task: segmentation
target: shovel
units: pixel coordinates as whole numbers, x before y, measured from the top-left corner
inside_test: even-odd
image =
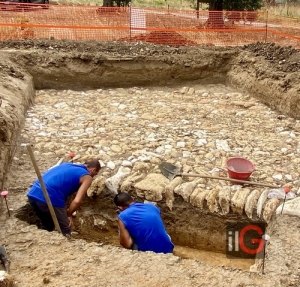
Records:
[[[230,181],[237,183],[249,184],[263,186],[273,188],[278,188],[278,186],[262,183],[250,181],[235,179],[227,177],[221,177],[205,175],[201,174],[191,173],[184,173],[180,172],[180,168],[168,162],[162,162],[159,166],[159,168],[164,176],[171,180],[175,178],[173,177],[180,176],[196,177],[207,178]]]

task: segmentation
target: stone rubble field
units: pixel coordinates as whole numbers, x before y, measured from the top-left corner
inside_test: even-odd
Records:
[[[150,163],[148,172],[161,173],[158,168],[160,161],[167,161],[181,167],[184,172],[194,172],[216,176],[227,176],[226,160],[231,157],[244,157],[252,161],[256,168],[250,180],[277,186],[290,185],[295,193],[299,191],[298,169],[300,148],[299,139],[299,121],[285,116],[271,110],[254,98],[237,92],[223,85],[168,88],[140,88],[96,90],[80,92],[68,90],[64,91],[44,90],[38,91],[34,106],[29,110],[22,136],[23,143],[32,143],[37,157],[53,159],[49,166],[72,152],[76,154],[74,162],[82,162],[91,157],[100,158],[103,169],[100,176],[112,193],[116,193],[120,180],[128,176],[135,164],[139,162]],[[223,181],[207,183],[206,189],[224,187],[229,182]],[[111,176],[115,175],[120,167],[124,167],[118,179],[108,180]],[[14,158],[20,165],[21,171],[23,157],[28,155],[24,154],[19,158]],[[207,180],[194,179],[204,186]],[[101,188],[95,189],[93,194],[101,192]],[[262,187],[250,186],[251,189]],[[151,195],[147,198],[151,201]]]
[[[250,185],[240,190],[226,181],[190,178],[184,181],[180,178],[175,178],[173,184],[162,175],[158,167],[163,160],[181,166],[184,172],[195,172],[216,176],[227,176],[226,161],[229,157],[240,156],[251,160],[256,168],[250,180],[281,186],[289,186],[296,195],[300,187],[298,176],[300,126],[299,121],[273,111],[253,97],[238,92],[224,85],[191,85],[183,87],[141,87],[79,91],[38,90],[34,104],[29,110],[21,136],[21,143],[31,143],[42,172],[57,163],[60,159],[69,160],[68,154],[73,151],[76,155],[74,162],[82,162],[91,157],[100,158],[103,168],[89,191],[89,196],[98,196],[106,187],[113,195],[118,189],[127,190],[135,188],[140,195],[151,201],[160,201],[165,194],[167,206],[171,209],[175,192],[192,205],[202,208],[205,200],[211,212],[224,215],[231,209],[240,214],[244,212],[251,218],[258,218],[269,221],[282,201],[265,197],[270,189]],[[5,227],[0,233],[0,240],[7,245],[12,263],[11,268],[16,286],[216,286],[298,286],[299,280],[297,259],[292,256],[299,252],[298,241],[297,218],[278,214],[280,220],[272,222],[271,227],[277,236],[270,248],[271,254],[266,261],[266,274],[250,273],[234,268],[212,266],[197,260],[185,260],[172,255],[133,252],[120,248],[77,240],[69,241],[55,232],[50,234],[15,218],[9,218],[4,211],[0,218],[7,221]],[[25,149],[20,146],[13,160],[7,184],[8,188],[18,189],[18,193],[11,195],[10,207],[15,211],[26,203],[25,191],[36,177]],[[283,231],[290,224],[293,236],[286,235]],[[274,251],[284,243],[285,247]],[[285,204],[288,211],[289,202]],[[168,193],[164,194],[168,185]]]

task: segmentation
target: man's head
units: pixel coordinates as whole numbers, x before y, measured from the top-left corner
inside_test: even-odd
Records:
[[[101,168],[99,160],[95,159],[89,159],[84,163],[87,168],[88,171],[92,177],[93,177],[98,174]]]
[[[120,211],[122,211],[124,210],[133,203],[133,198],[128,193],[122,192],[120,193],[118,193],[114,198],[114,202]]]

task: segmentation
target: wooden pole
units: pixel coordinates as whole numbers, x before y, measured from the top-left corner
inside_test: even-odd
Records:
[[[257,182],[250,181],[246,180],[242,180],[226,177],[221,177],[205,175],[201,174],[187,173],[178,173],[177,175],[185,176],[190,177],[198,177],[216,179],[228,181],[239,183],[242,183],[255,185],[268,187],[273,188],[279,188],[279,186]]]
[[[266,242],[264,239],[263,255],[262,270],[262,274],[264,274],[265,263],[265,259],[266,247]]]
[[[266,249],[266,245],[269,240],[270,240],[270,236],[266,234],[265,233],[262,237],[264,246],[263,247],[263,259],[262,270],[262,274],[265,274],[264,270],[265,266]]]
[[[5,200],[8,213],[8,214],[10,218],[10,212],[7,201],[6,197],[5,196]]]
[[[62,233],[61,229],[60,227],[55,213],[50,199],[47,191],[45,185],[38,167],[30,144],[27,144],[26,146],[29,154],[37,175],[45,198],[55,226],[56,230],[60,233]]]
[[[287,196],[286,192],[285,195],[282,207],[281,214],[282,214],[284,206],[286,199],[286,194]]]

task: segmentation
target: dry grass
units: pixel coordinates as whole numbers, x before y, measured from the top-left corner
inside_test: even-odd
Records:
[[[274,6],[267,6],[263,8],[266,9],[271,13],[277,15],[286,16],[294,18],[300,18],[300,4],[296,5],[298,4],[287,3],[289,4],[282,4]]]
[[[3,41],[14,38],[15,39],[34,38],[34,32],[32,28],[22,27],[14,27],[4,26],[0,26],[0,40]],[[27,25],[25,24],[30,24],[30,20],[28,16],[24,13],[20,13],[13,22],[16,24],[22,24]]]
[[[132,0],[130,4],[134,7],[145,7],[171,9],[178,9],[191,10],[195,9],[196,5],[196,1],[194,0],[139,0]],[[66,4],[83,5],[91,5],[102,6],[103,2],[103,0],[50,0],[50,3]],[[208,5],[203,3],[200,3],[200,9],[203,10],[207,9]]]
[[[196,9],[196,0],[132,0],[130,4],[134,7],[142,7],[171,9],[175,9],[192,10]],[[271,13],[276,15],[287,16],[296,18],[300,18],[300,3],[292,2],[287,1],[285,4],[270,5],[266,4],[261,10],[267,10]],[[50,3],[66,4],[79,5],[91,5],[102,6],[104,0],[50,0]],[[204,3],[200,3],[200,10],[208,10],[208,4]]]
[[[171,9],[196,10],[196,0],[132,0],[130,4],[134,7],[143,7],[156,8]],[[296,18],[300,18],[300,4],[289,2],[291,3],[272,5],[267,5],[261,9],[264,11],[267,10],[271,13],[277,15],[286,16]],[[83,5],[102,6],[104,0],[50,0],[50,3],[66,4],[77,5]],[[200,10],[208,10],[208,4],[200,3]]]
[[[138,41],[146,41],[167,44],[193,45],[197,44],[213,46],[238,46],[257,41],[265,41],[266,35],[269,41],[277,43],[299,47],[300,42],[293,38],[288,39],[284,34],[299,36],[300,18],[280,17],[273,14],[269,13],[268,18],[268,24],[274,24],[277,31],[283,34],[274,35],[270,32],[267,36],[265,31],[261,32],[253,31],[261,26],[256,23],[252,24],[242,18],[231,23],[227,22],[228,28],[233,28],[228,32],[214,32],[206,30],[206,20],[208,15],[208,11],[202,11],[199,18],[191,17],[196,11],[192,10],[173,13],[153,13],[152,9],[144,9],[148,11],[146,17],[148,28],[161,28],[156,31],[148,31],[147,33],[131,34],[134,29],[130,29],[130,18],[129,9],[125,8],[120,11],[108,11],[91,6],[82,8],[75,5],[70,6],[64,5],[62,6],[54,5],[49,9],[40,9],[38,14],[34,9],[21,13],[15,13],[15,11],[6,11],[2,13],[2,16],[7,19],[7,23],[18,24],[22,24],[22,26],[0,26],[0,40],[32,38],[47,38],[79,40],[83,40],[87,39],[112,41],[121,40],[128,40],[131,36]],[[258,24],[264,23],[266,19],[266,13],[263,12],[259,13],[255,13]],[[31,27],[31,23],[35,23],[52,25],[52,28],[46,27]],[[74,19],[76,19],[76,26],[71,29],[65,27],[74,25]],[[91,26],[89,29],[80,26]],[[65,16],[72,15],[72,17]]]

